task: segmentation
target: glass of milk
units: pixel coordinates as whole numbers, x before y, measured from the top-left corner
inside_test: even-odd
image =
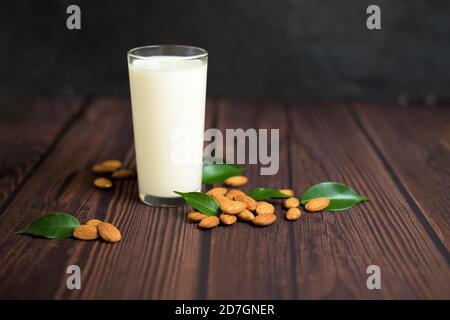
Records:
[[[184,200],[173,191],[189,192],[194,191],[200,191],[202,178],[203,137],[204,131],[208,52],[203,49],[195,47],[176,45],[156,45],[134,48],[128,52],[128,63],[137,169],[140,199],[146,204],[154,206],[176,206],[184,204]]]

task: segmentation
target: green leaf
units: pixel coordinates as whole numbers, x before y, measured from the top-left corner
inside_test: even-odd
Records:
[[[269,198],[289,198],[289,196],[283,193],[277,189],[258,187],[260,188],[256,188],[249,193],[249,196],[258,201],[261,200]]]
[[[313,186],[306,191],[303,195],[300,202],[304,205],[310,200],[319,197],[325,197],[331,200],[329,205],[326,209],[326,211],[336,211],[345,210],[351,208],[360,202],[365,201],[370,199],[365,196],[360,195],[353,190],[349,187],[343,184],[332,182],[324,182]]]
[[[33,221],[29,226],[22,230],[15,232],[18,234],[27,234],[37,236],[45,237],[51,239],[62,239],[66,238],[71,237],[74,228],[80,225],[80,222],[76,218],[69,214],[63,213],[55,212],[40,217]]]
[[[188,192],[186,193],[174,191],[176,193],[182,196],[189,205],[193,208],[209,216],[213,216],[219,214],[219,205],[216,200],[212,197],[206,194],[199,192]]]
[[[241,167],[229,164],[217,164],[204,164],[203,167],[202,178],[202,182],[206,184],[222,183],[226,179],[232,176],[242,175],[243,169]]]

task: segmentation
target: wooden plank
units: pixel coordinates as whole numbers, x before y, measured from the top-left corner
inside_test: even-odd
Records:
[[[303,192],[311,185],[324,181],[337,181],[350,185],[361,193],[369,196],[371,201],[344,212],[308,213],[303,216],[301,223],[294,225],[295,231],[297,288],[298,298],[305,299],[372,299],[376,298],[391,299],[438,298],[442,299],[450,297],[450,289],[448,285],[450,279],[449,258],[441,252],[423,226],[385,168],[382,162],[351,114],[341,105],[293,105],[289,111],[289,117],[292,121],[289,130],[292,139],[290,152],[292,164],[292,172],[294,188]],[[381,269],[382,290],[368,290],[366,286],[366,270],[369,265],[378,265]]]
[[[377,149],[381,150],[387,164],[394,175],[404,187],[407,193],[413,197],[414,205],[426,218],[446,248],[450,250],[450,219],[449,215],[450,199],[450,108],[446,106],[440,106],[426,107],[422,106],[376,105],[359,105],[352,105],[353,112],[357,115],[357,119],[366,130],[370,139]]]
[[[239,222],[235,225],[228,227],[220,227],[211,231],[211,240],[208,279],[207,297],[211,299],[291,299],[296,297],[295,274],[291,258],[294,254],[292,226],[296,223],[289,222],[283,219],[284,210],[281,209],[280,200],[276,206],[277,221],[271,226],[264,228],[257,228],[250,223]],[[224,134],[226,129],[241,128],[245,130],[250,128],[261,129],[281,129],[280,136],[280,170],[278,174],[269,176],[260,176],[259,165],[247,165],[246,174],[249,178],[249,183],[241,189],[249,192],[255,187],[261,187],[288,188],[290,184],[288,166],[288,145],[284,142],[288,139],[287,118],[282,105],[266,103],[236,102],[221,101],[218,126]]]
[[[0,298],[39,298],[152,299],[188,299],[197,298],[201,239],[203,234],[185,220],[186,208],[168,209],[153,208],[140,203],[137,196],[137,184],[134,180],[121,182],[112,190],[97,190],[92,185],[93,176],[90,170],[92,164],[105,158],[120,158],[128,166],[134,167],[134,153],[129,102],[105,98],[96,100],[67,132],[41,166],[25,184],[12,203],[0,218],[0,283]],[[15,235],[14,232],[42,214],[54,210],[71,212],[82,221],[94,217],[107,220],[119,226],[122,230],[123,240],[113,245],[97,241],[86,242],[70,239],[54,241]],[[80,266],[82,274],[82,290],[69,291],[66,287],[66,267],[72,264]]]
[[[14,196],[13,194],[37,167],[50,150],[57,139],[81,108],[82,98],[51,98],[24,96],[17,96],[2,94],[0,98],[0,215]]]

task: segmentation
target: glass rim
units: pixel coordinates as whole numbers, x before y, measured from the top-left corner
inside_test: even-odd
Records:
[[[146,56],[135,54],[134,52],[141,49],[162,48],[175,48],[194,49],[200,51],[201,53],[195,55],[183,56],[176,56],[179,57],[181,61],[182,60],[190,60],[203,58],[208,56],[208,52],[204,49],[199,47],[187,45],[178,45],[168,44],[165,44],[161,45],[148,45],[136,47],[131,49],[127,52],[127,56],[130,57],[137,59],[151,59],[152,57],[159,56],[157,55]]]

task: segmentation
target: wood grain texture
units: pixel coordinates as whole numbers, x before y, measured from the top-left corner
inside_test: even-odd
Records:
[[[2,93],[0,99],[0,214],[8,203],[12,194],[29,176],[52,147],[55,141],[64,131],[66,127],[73,119],[82,106],[82,98],[51,98],[24,96],[14,96]]]
[[[0,218],[0,258],[2,267],[0,271],[0,298],[93,298],[97,299],[114,298],[140,299],[173,298],[196,298],[198,293],[199,249],[202,235],[193,224],[186,223],[186,208],[168,209],[151,208],[139,202],[137,195],[137,184],[135,180],[119,182],[113,190],[97,190],[92,185],[93,175],[90,170],[91,166],[98,161],[110,158],[122,159],[127,166],[134,166],[134,153],[129,102],[110,99],[97,99],[67,132],[33,176],[28,180],[9,207]],[[61,241],[52,241],[17,235],[13,232],[42,214],[54,210],[71,212],[82,222],[94,217],[106,220],[120,227],[124,239],[113,245],[98,241],[86,242],[69,239]],[[66,267],[72,264],[79,265],[82,271],[83,290],[66,290]]]
[[[379,106],[375,105],[359,104],[351,106],[353,111],[375,146],[391,167],[389,169],[398,180],[399,189],[404,186],[407,193],[411,195],[414,203],[424,215],[447,249],[450,249],[450,151],[450,108],[446,106],[435,106],[431,107],[388,105]]]
[[[385,299],[450,298],[450,289],[448,285],[450,278],[449,253],[441,253],[384,167],[382,162],[348,110],[342,105],[296,105],[289,108],[290,126],[292,136],[290,153],[292,166],[293,188],[304,192],[309,186],[324,181],[337,181],[351,186],[360,193],[369,196],[371,200],[348,211],[333,213],[329,212],[305,214],[301,223],[295,225],[296,261],[298,298],[312,298],[316,299],[343,298]],[[382,273],[382,290],[368,290],[366,286],[366,268],[370,265],[379,265]]]
[[[115,299],[375,299],[450,298],[450,279],[449,252],[442,243],[448,223],[445,213],[435,215],[425,209],[420,192],[440,198],[433,210],[446,208],[445,179],[437,176],[446,172],[446,134],[438,135],[439,128],[445,129],[445,119],[437,120],[436,128],[427,133],[422,127],[414,134],[407,130],[408,121],[394,120],[398,115],[405,116],[402,110],[391,111],[394,116],[379,129],[374,125],[380,111],[348,108],[339,104],[315,105],[285,105],[277,103],[221,100],[208,102],[207,127],[280,129],[280,169],[276,176],[261,176],[257,165],[246,165],[250,181],[244,190],[259,186],[290,188],[302,192],[315,183],[334,180],[348,184],[359,192],[370,196],[371,201],[344,212],[307,213],[297,222],[284,221],[281,206],[277,206],[278,221],[268,228],[258,228],[246,223],[205,231],[186,221],[187,207],[173,209],[153,208],[138,202],[136,180],[122,181],[111,190],[98,190],[92,186],[91,166],[101,160],[116,158],[123,160],[126,166],[134,168],[134,151],[129,101],[110,98],[96,98],[88,105],[74,111],[76,116],[58,131],[52,127],[51,132],[57,138],[51,142],[43,128],[37,141],[44,141],[39,152],[25,152],[23,161],[34,164],[28,174],[22,174],[20,188],[15,187],[0,219],[0,298]],[[72,239],[54,241],[19,235],[13,233],[44,213],[56,210],[71,212],[83,222],[94,217],[114,223],[122,230],[123,240],[113,245],[99,241],[85,242]],[[82,289],[70,291],[66,287],[66,267],[72,264],[80,265],[82,272]],[[383,290],[368,290],[366,269],[371,264],[380,265]],[[414,173],[413,164],[405,163],[408,153],[430,177],[405,177]],[[10,125],[0,143],[18,148],[26,143],[14,144],[14,126]],[[413,141],[405,144],[404,155],[398,155],[388,141],[390,136],[399,143],[410,136]],[[434,126],[434,114],[410,109],[429,126]],[[22,161],[13,151],[0,151],[0,164],[3,157]],[[38,111],[49,112],[47,104],[39,104],[32,118],[41,119]],[[2,181],[14,181],[14,172],[8,169]],[[431,169],[423,168],[421,152],[425,152]],[[0,122],[9,124],[9,120],[3,116]],[[422,191],[419,184],[430,190]],[[430,187],[429,180],[438,185]]]
[[[291,259],[294,249],[292,239],[292,223],[284,221],[284,212],[280,205],[281,201],[275,201],[277,220],[273,225],[263,228],[257,228],[252,223],[240,222],[232,226],[217,228],[211,231],[211,238],[208,278],[208,292],[207,297],[211,299],[291,299],[295,298],[295,273],[292,267]],[[259,165],[247,165],[245,174],[249,179],[249,183],[240,189],[250,191],[256,187],[290,188],[289,173],[286,164],[288,160],[288,145],[282,142],[287,140],[287,120],[281,104],[259,103],[232,103],[222,100],[219,104],[219,120],[218,127],[223,133],[227,129],[241,128],[245,130],[250,129],[280,129],[280,159],[281,168],[277,175],[261,176]],[[269,131],[268,138],[269,143],[271,136]]]

